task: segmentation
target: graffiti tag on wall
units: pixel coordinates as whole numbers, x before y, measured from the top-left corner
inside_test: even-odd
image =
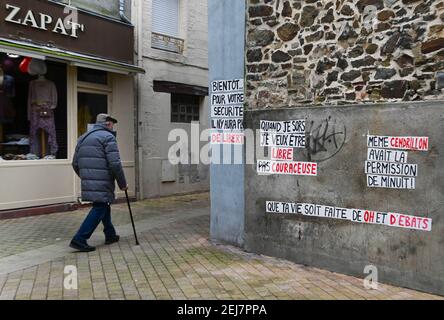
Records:
[[[319,162],[327,160],[333,157],[340,152],[344,145],[346,140],[346,129],[345,125],[339,123],[331,117],[329,117],[321,122],[311,121],[308,126],[307,147],[306,153],[308,161],[315,161]]]

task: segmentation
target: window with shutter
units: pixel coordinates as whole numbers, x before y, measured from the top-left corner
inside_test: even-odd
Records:
[[[153,24],[152,28],[153,32],[170,36],[177,37],[179,36],[179,0],[153,0]]]
[[[152,0],[152,47],[158,49],[180,53],[183,51],[183,40],[179,39],[179,22],[180,18],[179,13],[179,0]]]

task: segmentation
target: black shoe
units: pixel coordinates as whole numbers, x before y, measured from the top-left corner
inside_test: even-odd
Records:
[[[72,240],[69,246],[72,248],[77,250],[81,252],[91,252],[96,250],[96,248],[88,245],[87,243],[84,244],[79,242],[75,240]]]
[[[115,237],[108,238],[106,239],[105,244],[105,245],[109,245],[117,242],[120,240],[120,236],[118,235],[113,236]]]

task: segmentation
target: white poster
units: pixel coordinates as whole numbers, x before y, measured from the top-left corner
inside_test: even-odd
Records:
[[[327,218],[344,220],[348,220],[352,222],[370,224],[376,224],[423,231],[432,231],[432,219],[429,218],[389,212],[381,212],[369,210],[340,208],[336,207],[305,203],[293,203],[274,201],[266,201],[266,212],[273,214],[296,214],[313,217]]]

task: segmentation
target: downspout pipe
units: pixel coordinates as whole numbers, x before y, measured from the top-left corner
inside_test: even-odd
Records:
[[[141,200],[144,198],[143,183],[143,149],[141,143],[142,132],[141,131],[142,99],[141,90],[142,74],[136,74],[133,79],[134,87],[134,134],[135,156],[135,181],[136,179],[135,191],[137,200]],[[137,66],[144,68],[143,67],[143,36],[142,32],[143,28],[142,24],[143,10],[143,0],[135,0],[131,3],[132,7],[131,13],[132,21],[127,18],[124,13],[125,4],[125,0],[120,0],[120,10],[122,19],[127,19],[132,25],[135,21],[135,34],[136,40],[134,44],[134,56],[137,60]]]
[[[142,118],[143,111],[142,94],[142,88],[141,84],[143,75],[139,74],[138,73],[136,83],[137,106],[136,119],[136,131],[137,139],[136,137],[137,157],[136,161],[137,165],[136,171],[137,179],[138,195],[138,199],[141,200],[144,198],[144,178],[143,147],[141,143],[142,133]],[[137,12],[137,64],[139,67],[143,67],[143,0],[138,0],[136,14]]]
[[[125,14],[126,0],[119,0],[119,14],[121,19],[125,22],[129,24],[132,24],[131,18],[130,20]]]

